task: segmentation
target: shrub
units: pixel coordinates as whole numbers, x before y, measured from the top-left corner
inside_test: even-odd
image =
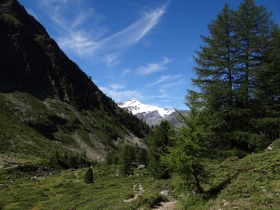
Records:
[[[84,181],[85,181],[86,184],[92,183],[93,181],[93,172],[91,168],[89,168],[86,172]]]

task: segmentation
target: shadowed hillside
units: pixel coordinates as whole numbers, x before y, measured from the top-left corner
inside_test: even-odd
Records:
[[[31,16],[26,11],[16,0],[0,0],[0,7],[0,66],[0,99],[1,109],[0,113],[1,123],[1,153],[13,152],[21,155],[28,159],[31,154],[37,157],[46,157],[56,150],[60,152],[69,151],[76,153],[85,152],[87,157],[94,159],[104,160],[106,152],[111,150],[116,151],[119,145],[125,142],[136,143],[140,141],[137,137],[142,137],[149,131],[149,127],[134,116],[118,107],[114,101],[99,90],[97,86],[93,83],[91,77],[87,75],[72,61],[62,52],[54,40],[50,38],[44,27]]]

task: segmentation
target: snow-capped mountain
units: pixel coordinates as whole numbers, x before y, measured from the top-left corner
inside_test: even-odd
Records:
[[[155,106],[144,104],[143,104],[136,100],[130,99],[130,100],[123,102],[118,103],[118,106],[127,110],[131,111],[132,113],[132,114],[136,115],[140,113],[147,113],[147,114],[152,112],[157,111],[158,115],[162,117],[166,117],[176,111],[175,110],[168,108],[162,108]]]
[[[171,122],[171,123],[176,122],[176,116],[177,114],[175,110],[170,108],[163,108],[156,106],[149,105],[140,103],[139,101],[132,99],[127,101],[118,103],[118,106],[122,108],[132,112],[135,115],[141,119],[143,119],[147,124],[151,125],[155,125],[159,124],[163,120],[167,120]]]

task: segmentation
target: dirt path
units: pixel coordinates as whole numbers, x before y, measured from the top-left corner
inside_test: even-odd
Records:
[[[150,209],[152,210],[176,210],[177,208],[177,202],[175,201],[172,201],[168,202],[161,202],[160,205],[162,205],[155,208]]]
[[[139,184],[135,184],[133,187],[133,191],[136,193],[134,197],[130,199],[124,200],[122,201],[128,203],[129,203],[135,200],[139,197],[140,194],[141,196],[144,190],[140,182]]]
[[[160,205],[156,207],[151,209],[152,210],[176,210],[177,208],[177,202],[176,200],[171,198],[171,201],[167,202],[161,202]],[[132,202],[137,199],[141,194],[142,196],[143,191],[144,191],[143,187],[140,182],[139,184],[136,184],[132,187],[135,194],[135,196],[134,197],[129,199],[123,200],[123,202],[128,203]]]

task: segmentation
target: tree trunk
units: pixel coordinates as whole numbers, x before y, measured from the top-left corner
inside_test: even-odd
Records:
[[[193,175],[195,180],[195,184],[196,192],[199,193],[203,193],[203,190],[200,184],[200,182],[198,178],[198,174],[197,169],[195,165],[196,164],[192,164],[193,171]]]

